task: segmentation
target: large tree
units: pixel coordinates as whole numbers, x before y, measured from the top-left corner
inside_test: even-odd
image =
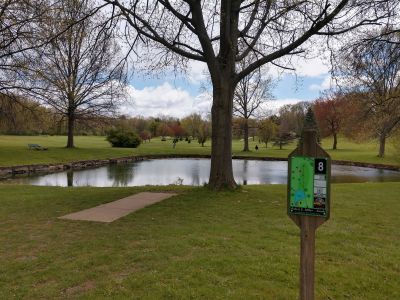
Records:
[[[18,85],[22,87],[21,93],[52,107],[58,114],[67,120],[68,128],[67,148],[74,148],[74,131],[76,120],[91,118],[111,114],[116,108],[116,101],[120,99],[123,89],[120,80],[124,78],[122,65],[118,65],[118,47],[113,36],[112,27],[103,25],[102,15],[93,14],[90,0],[67,0],[54,3],[49,0],[47,5],[53,5],[53,9],[46,10],[46,14],[41,17],[37,24],[38,36],[44,41],[48,41],[41,47],[25,52],[23,58],[19,60],[19,72],[21,80]]]
[[[236,186],[232,170],[232,126],[233,98],[236,85],[244,78],[263,65],[270,63],[279,65],[283,58],[304,52],[311,45],[307,43],[313,36],[322,35],[326,36],[344,33],[361,25],[374,23],[388,11],[388,6],[394,1],[362,0],[318,0],[314,1],[298,0],[222,0],[213,1],[185,0],[180,1],[158,0],[138,1],[102,0],[113,6],[113,16],[121,16],[135,36],[130,42],[141,42],[141,46],[156,47],[151,56],[160,63],[167,63],[179,61],[194,60],[205,62],[209,71],[213,88],[212,121],[212,139],[211,166],[209,184],[212,188],[218,189],[224,186],[232,187]],[[242,68],[239,63],[249,57],[253,57]]]
[[[379,35],[375,31],[363,36],[350,47],[342,48],[337,55],[338,61],[336,65],[336,73],[346,88],[354,91],[364,109],[363,116],[365,120],[368,120],[368,126],[379,141],[379,148],[378,157],[384,157],[386,141],[391,134],[400,124],[400,33],[391,31],[388,27],[382,32],[391,32],[390,34],[385,34],[386,40],[374,38]]]

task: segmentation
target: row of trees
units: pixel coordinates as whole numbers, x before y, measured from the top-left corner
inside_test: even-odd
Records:
[[[301,136],[305,116],[308,109],[312,109],[317,121],[320,138],[332,136],[333,140],[332,149],[338,149],[338,136],[341,135],[358,142],[374,139],[378,140],[380,145],[378,156],[384,156],[384,152],[386,139],[382,139],[380,133],[386,130],[385,138],[396,134],[400,131],[399,121],[388,132],[386,120],[398,120],[398,111],[394,109],[386,112],[379,118],[377,117],[378,111],[371,111],[365,102],[371,99],[360,93],[343,93],[338,92],[327,94],[312,102],[302,102],[281,107],[277,114],[269,113],[269,117],[253,118],[233,117],[233,133],[234,138],[243,139],[243,150],[245,151],[249,138],[263,143],[267,149],[269,143],[272,142],[281,147],[292,140]],[[144,142],[149,141],[154,137],[172,137],[178,139],[195,139],[203,145],[211,137],[211,122],[209,118],[204,118],[198,114],[193,114],[180,119],[172,117],[127,117],[129,116],[88,118],[78,121],[75,132],[80,135],[104,135],[113,128],[121,128],[135,132]],[[37,104],[36,102],[20,99],[16,102],[12,98],[0,96],[0,134],[29,135],[34,134],[67,135],[68,131],[68,121],[51,109]]]
[[[194,139],[203,146],[210,137],[211,135],[211,127],[210,120],[201,116],[200,114],[194,113],[181,119],[170,117],[145,118],[141,117],[135,117],[131,118],[124,116],[113,120],[113,126],[135,131],[144,142],[149,141],[154,137],[161,137],[163,141],[167,137],[171,137],[175,140],[180,140],[184,139],[188,142],[190,142]]]

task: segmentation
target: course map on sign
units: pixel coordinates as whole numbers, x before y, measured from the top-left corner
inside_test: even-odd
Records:
[[[291,167],[291,172],[290,201],[291,207],[309,208],[313,208],[314,197],[313,192],[313,184],[314,162],[313,158],[305,157],[293,157]]]
[[[302,215],[323,216],[327,215],[326,205],[327,199],[327,158],[318,158],[299,156],[294,156],[290,158],[290,168],[289,209],[289,213],[294,214]]]

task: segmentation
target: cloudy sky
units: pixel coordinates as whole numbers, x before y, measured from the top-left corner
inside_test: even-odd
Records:
[[[124,108],[122,113],[131,116],[157,116],[164,115],[178,117],[182,117],[194,112],[205,114],[210,112],[211,106],[210,92],[205,92],[204,87],[206,76],[206,65],[200,62],[190,62],[187,72],[187,76],[183,76],[174,74],[159,76],[159,78],[149,77],[138,75],[133,76],[128,87],[129,96],[129,103]],[[265,105],[269,109],[275,110],[285,104],[292,104],[302,101],[311,101],[316,99],[324,89],[329,88],[331,80],[330,79],[328,62],[321,58],[317,57],[309,60],[299,59],[292,64],[296,67],[296,74],[290,73],[282,73],[275,69],[270,69],[269,72],[276,80],[275,86],[272,92],[275,100],[269,102]]]

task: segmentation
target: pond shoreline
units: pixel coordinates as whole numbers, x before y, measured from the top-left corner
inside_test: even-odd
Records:
[[[131,156],[107,159],[74,161],[67,163],[34,164],[30,165],[20,165],[16,166],[0,167],[0,179],[5,179],[17,176],[25,176],[35,174],[39,175],[60,172],[68,170],[78,170],[94,168],[110,164],[122,164],[130,162],[141,161],[152,159],[181,158],[210,158],[210,155],[178,154],[154,154],[152,155]],[[400,166],[381,164],[348,161],[342,160],[332,160],[332,164],[341,165],[363,167],[388,170],[396,171],[400,171]],[[240,159],[266,161],[287,161],[287,158],[269,157],[263,157],[241,156],[234,155],[231,159]]]

